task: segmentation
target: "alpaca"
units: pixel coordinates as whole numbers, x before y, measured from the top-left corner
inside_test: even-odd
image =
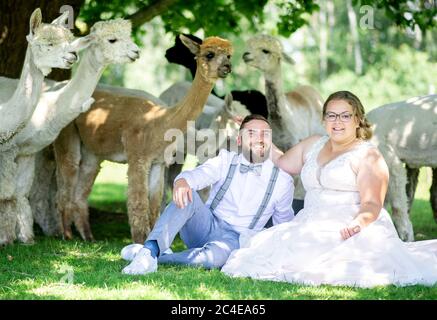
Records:
[[[201,164],[209,158],[208,155],[216,155],[221,148],[227,148],[229,143],[229,139],[238,135],[238,127],[234,119],[237,117],[244,117],[250,114],[245,105],[233,100],[232,94],[227,94],[224,100],[210,94],[204,107],[202,114],[196,119],[195,123],[196,135],[205,137],[207,130],[214,133],[215,141],[214,146],[208,145],[208,150],[214,149],[216,151],[205,156],[200,157],[199,162]],[[162,93],[159,98],[169,105],[173,104],[181,99],[185,96],[191,87],[191,83],[187,81],[175,83]],[[175,177],[182,171],[183,163],[176,162],[165,168],[165,190],[171,190]],[[185,159],[187,153],[190,153],[190,148],[184,147],[184,153],[175,157]],[[193,156],[199,149],[203,142],[196,141]],[[204,191],[201,195],[202,199],[206,200],[208,194]],[[220,130],[224,130],[226,134],[219,134]],[[163,202],[165,206],[166,197],[164,193]]]
[[[71,32],[62,26],[63,22],[69,17],[67,12],[56,19],[50,24],[42,23],[42,16],[41,11],[38,7],[32,14],[30,20],[30,29],[29,33],[26,37],[28,45],[18,87],[16,89],[12,96],[8,96],[9,100],[0,104],[0,145],[7,143],[11,138],[21,130],[28,121],[32,114],[41,93],[44,76],[51,72],[51,68],[60,68],[69,69],[77,59],[76,50],[72,44],[74,38]]]
[[[51,68],[71,68],[72,64],[77,61],[77,55],[75,51],[79,49],[80,42],[75,40],[71,32],[62,25],[68,17],[68,13],[64,13],[50,24],[42,23],[41,9],[35,9],[30,18],[30,29],[27,38],[29,44],[27,48],[21,75],[15,87],[9,92],[3,91],[9,87],[1,85],[0,122],[0,147],[9,147],[7,152],[0,152],[0,228],[0,244],[12,243],[16,239],[15,231],[16,219],[11,210],[15,205],[14,194],[17,187],[17,177],[16,173],[17,167],[15,160],[18,151],[16,146],[10,143],[15,137],[27,124],[35,108],[41,93],[44,76],[51,72]]]
[[[406,241],[414,241],[413,227],[409,218],[409,208],[406,185],[407,181],[405,164],[411,168],[419,168],[425,166],[437,168],[437,124],[436,120],[437,108],[437,95],[427,95],[381,106],[369,112],[367,117],[373,125],[374,134],[371,141],[378,146],[388,165],[390,172],[390,178],[387,199],[391,206],[393,219],[400,238]],[[437,217],[437,205],[433,183],[431,195],[431,205],[436,219]]]
[[[286,62],[293,63],[292,58],[285,54],[279,40],[267,35],[257,35],[247,41],[246,51],[243,55],[244,61],[249,65],[262,71],[265,78],[265,92],[267,101],[269,116],[273,133],[273,141],[275,145],[284,151],[288,149],[302,140],[314,134],[326,134],[322,122],[322,110],[323,100],[319,93],[313,88],[305,85],[299,86],[290,92],[284,93],[282,85],[281,65],[282,59]],[[295,177],[295,189],[294,200],[303,200],[305,192],[299,178]],[[297,207],[301,206],[300,201],[294,201]]]
[[[11,140],[12,144],[18,148],[16,155],[18,186],[15,195],[17,207],[12,213],[17,215],[18,220],[17,231],[19,240],[23,242],[33,242],[33,220],[31,208],[27,199],[33,182],[34,172],[35,154],[53,142],[61,130],[77,117],[81,113],[87,111],[94,101],[91,96],[104,69],[109,63],[125,63],[135,61],[138,57],[138,47],[130,40],[131,28],[130,21],[117,19],[109,21],[98,22],[92,27],[89,35],[80,39],[82,46],[90,46],[85,52],[74,76],[66,85],[62,83],[55,85],[53,89],[43,93],[29,123]]]
[[[93,239],[88,217],[87,199],[102,161],[107,160],[128,163],[128,214],[133,242],[142,243],[153,225],[157,217],[150,214],[158,212],[161,205],[163,186],[164,151],[170,143],[163,140],[167,129],[178,129],[183,132],[187,125],[186,121],[196,119],[202,111],[204,105],[217,79],[226,77],[231,71],[231,62],[232,47],[229,41],[216,37],[209,37],[199,44],[181,35],[181,40],[195,54],[198,66],[197,72],[190,91],[176,106],[169,108],[142,97],[130,96],[120,97],[111,91],[94,92],[95,101],[90,110],[76,119],[74,123],[63,130],[54,144],[58,170],[58,206],[63,219],[65,238],[72,238],[71,227],[72,221],[84,239]],[[109,105],[107,101],[118,101]],[[148,190],[157,190],[153,194]]]
[[[227,127],[230,131],[233,125],[229,116],[229,110],[234,110],[234,116],[244,116],[248,114],[247,112],[260,114],[266,117],[268,116],[266,99],[264,95],[257,90],[240,91],[232,90],[231,95],[234,105],[224,108],[226,102],[215,93],[213,88],[212,94],[209,96],[202,113],[196,120],[196,130],[209,129],[215,130],[217,138],[218,130]],[[197,67],[194,56],[191,52],[181,41],[177,36],[174,45],[166,51],[165,58],[171,63],[175,63],[184,66],[190,70],[192,77],[194,77]],[[181,99],[191,87],[191,83],[187,81],[181,81],[172,85],[160,94],[159,98],[164,101],[170,106]],[[165,168],[165,189],[171,189],[173,184],[174,178],[179,174],[182,169],[183,164],[178,163],[174,163]],[[194,35],[184,34],[185,36],[198,43],[203,41]],[[225,126],[226,121],[221,121],[221,125],[217,125],[216,117],[230,120]],[[216,144],[218,150],[223,147],[225,140]],[[230,137],[235,135],[235,132],[228,132]],[[202,197],[207,195],[203,192]],[[180,156],[185,158],[186,154]],[[165,194],[163,201],[165,203]]]
[[[246,106],[237,101],[234,101],[232,94],[225,95],[225,101],[211,94],[210,94],[206,102],[201,115],[195,120],[195,130],[203,130],[208,129],[213,131],[216,137],[218,137],[220,129],[225,130],[227,137],[235,137],[238,133],[238,127],[234,119],[237,117],[244,117],[250,114],[250,113]],[[158,98],[168,105],[173,105],[182,99],[189,91],[192,85],[189,81],[183,81],[174,84],[164,91]],[[216,152],[225,145],[225,137],[220,137],[221,139],[216,144]],[[196,142],[197,144],[195,149],[202,143],[200,142]]]
[[[231,93],[234,101],[237,101],[244,105],[252,114],[260,114],[267,118],[268,114],[267,104],[265,96],[260,92],[256,90],[247,90],[243,91],[233,90]],[[168,62],[178,64],[184,66],[189,69],[193,78],[194,78],[197,66],[193,55],[181,41],[177,36],[175,39],[175,44],[170,48],[166,50],[165,56]],[[193,35],[187,34],[183,34],[197,43],[202,43],[201,39]],[[213,89],[212,94],[221,99],[221,106],[224,98],[225,97],[219,97]]]

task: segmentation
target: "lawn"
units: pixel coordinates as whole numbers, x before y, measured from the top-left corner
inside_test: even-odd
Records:
[[[104,169],[99,176],[90,198],[92,227],[97,241],[93,243],[85,243],[77,238],[71,242],[42,236],[41,232],[37,229],[36,245],[15,244],[0,249],[0,299],[410,299],[437,299],[437,287],[414,286],[399,288],[393,286],[364,289],[325,286],[313,287],[245,279],[232,279],[215,270],[209,271],[198,268],[175,266],[160,266],[159,272],[145,276],[126,276],[119,273],[127,263],[119,258],[120,249],[131,242],[126,213],[126,173],[124,166],[105,163]],[[413,209],[412,217],[417,240],[437,238],[437,225],[433,220],[429,201],[430,171],[421,170],[420,182]],[[184,244],[178,239],[173,246],[173,250],[181,250]]]

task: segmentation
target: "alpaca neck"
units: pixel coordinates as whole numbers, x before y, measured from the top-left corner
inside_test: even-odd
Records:
[[[77,103],[83,103],[83,99],[88,99],[93,93],[96,87],[106,65],[97,59],[97,50],[92,46],[86,49],[80,61],[77,69],[73,77],[64,88],[62,91],[70,105]]]
[[[199,71],[197,71],[192,83],[191,87],[184,98],[174,108],[168,109],[169,118],[167,122],[167,127],[174,128],[186,129],[186,121],[191,120],[195,121],[201,113],[216,80],[209,79],[201,75]]]
[[[25,59],[17,88],[11,98],[5,103],[0,106],[0,113],[2,120],[0,131],[0,144],[5,146],[27,123],[30,119],[38,102],[41,94],[44,77],[43,73],[36,67],[30,48],[28,46],[26,53]]]
[[[60,131],[78,116],[83,107],[88,104],[91,96],[104,69],[104,65],[98,62],[92,49],[88,49],[84,54],[72,79],[62,88],[54,92],[49,93],[50,96],[54,94],[57,100],[49,104],[43,103],[39,103],[35,113],[31,120],[39,126],[27,126],[17,136],[20,143],[20,152],[31,153],[35,153],[48,145],[55,140]],[[44,94],[42,100],[46,97]]]
[[[282,74],[279,66],[272,72],[265,73],[265,91],[268,111],[269,113],[269,118],[273,119],[280,118],[281,112],[285,108],[286,104],[286,100],[283,89],[282,82]]]
[[[21,110],[15,110],[16,113],[20,113],[27,119],[30,117],[39,99],[42,90],[42,86],[44,78],[43,74],[36,66],[34,62],[30,47],[28,46],[25,57],[25,59],[22,70],[18,85],[14,93],[9,102],[19,102]]]

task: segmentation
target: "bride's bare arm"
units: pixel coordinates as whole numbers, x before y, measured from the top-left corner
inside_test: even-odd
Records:
[[[274,145],[272,147],[272,160],[276,166],[283,170],[291,175],[299,174],[303,166],[304,162],[304,157],[310,148],[321,136],[312,136],[303,140],[284,153]]]
[[[341,233],[344,240],[357,233],[363,228],[367,226],[378,218],[380,212],[383,206],[385,197],[387,191],[389,178],[389,171],[386,163],[383,157],[376,148],[372,148],[367,152],[366,156],[362,159],[358,165],[357,176],[357,184],[360,195],[361,204],[359,212],[349,227],[342,230]]]

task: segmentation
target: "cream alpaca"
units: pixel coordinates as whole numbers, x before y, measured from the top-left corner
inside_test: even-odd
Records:
[[[378,146],[388,165],[390,172],[390,178],[387,199],[391,206],[393,219],[400,238],[406,241],[414,241],[413,227],[409,217],[409,209],[406,186],[407,182],[406,169],[403,165],[407,165],[411,168],[419,168],[425,166],[437,168],[437,95],[427,95],[429,96],[415,97],[410,99],[381,106],[369,112],[367,117],[373,125],[374,133],[372,142]],[[432,198],[432,205],[435,219],[437,216],[437,206],[436,199]],[[431,197],[436,195],[431,191]]]
[[[273,132],[273,140],[276,146],[285,151],[302,140],[314,134],[324,134],[326,133],[322,125],[322,107],[323,103],[322,98],[318,92],[311,86],[298,86],[292,92],[284,93],[282,82],[281,61],[293,63],[293,60],[283,52],[282,44],[276,38],[266,35],[258,35],[248,40],[246,46],[246,51],[243,56],[244,61],[249,65],[255,67],[263,72],[265,79],[265,92],[270,120]],[[305,193],[299,179],[295,179],[296,188],[294,198],[303,200]]]

